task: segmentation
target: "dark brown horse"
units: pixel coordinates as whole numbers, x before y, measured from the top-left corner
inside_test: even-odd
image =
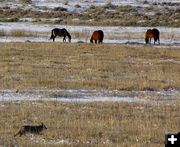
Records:
[[[146,44],[151,43],[151,38],[154,38],[154,45],[155,43],[155,42],[159,41],[158,42],[160,45],[160,38],[159,40],[160,34],[159,30],[155,29],[149,29],[146,31],[146,35],[145,40]]]
[[[102,30],[96,30],[98,31],[94,31],[91,37],[90,41],[92,44],[94,40],[95,44],[100,43],[98,44],[103,43],[104,34]]]
[[[68,38],[70,43],[71,41],[71,36],[68,31],[64,28],[63,29],[55,28],[51,31],[51,37],[48,39],[51,40],[52,38],[54,43],[56,37],[58,36],[63,37],[63,42],[66,42],[66,35]]]

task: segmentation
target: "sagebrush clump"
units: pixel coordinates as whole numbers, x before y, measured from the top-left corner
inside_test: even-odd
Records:
[[[33,2],[30,0],[20,0],[21,3],[26,4],[31,4]]]

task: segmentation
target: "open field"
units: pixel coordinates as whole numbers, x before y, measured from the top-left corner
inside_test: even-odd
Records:
[[[173,88],[178,89],[180,86],[180,80],[179,76],[180,68],[180,50],[177,48],[159,48],[147,46],[137,46],[115,45],[106,44],[102,45],[83,44],[43,43],[0,43],[0,89],[23,89],[25,86],[27,89],[36,88],[50,88],[73,89],[108,89],[131,90],[145,90],[149,89],[153,90],[157,90]]]
[[[0,125],[0,145],[13,146],[11,145],[28,146],[26,147],[35,146],[39,147],[42,146],[75,146],[80,147],[89,146],[112,147],[116,146],[127,147],[137,147],[141,146],[154,147],[160,147],[164,146],[165,136],[165,132],[169,131],[171,132],[180,130],[179,121],[180,121],[179,112],[179,101],[178,101],[156,105],[135,103],[64,103],[40,101],[23,101],[19,102],[0,102],[0,114],[1,118]],[[14,138],[13,135],[18,131],[19,127],[25,123],[38,124],[36,123],[44,122],[48,128],[48,129],[44,131],[42,135],[35,135],[28,134],[25,136]]]
[[[179,79],[180,67],[180,52],[179,48],[161,48],[161,47],[141,45],[137,46],[110,44],[105,44],[99,45],[83,43],[33,43],[0,43],[0,119],[0,145],[13,146],[18,145],[23,147],[60,146],[75,146],[80,147],[89,146],[112,147],[116,146],[127,147],[137,147],[141,146],[154,147],[163,147],[166,132],[176,132],[180,130],[179,121],[180,123],[179,108],[180,103],[179,98],[180,77]],[[72,102],[70,103],[58,101],[58,97],[71,98],[82,96],[85,94],[90,97],[101,97],[105,96],[111,98],[115,97],[134,98],[135,101],[117,102]],[[42,135],[34,135],[28,134],[25,136],[13,138],[13,136],[22,124],[37,124],[43,121],[48,128]],[[52,96],[56,99],[46,101],[45,99]],[[36,92],[35,89],[47,89],[40,91]],[[59,92],[56,91],[51,89],[59,89]],[[81,90],[82,89],[89,89],[89,91]],[[6,96],[9,100],[3,99]],[[48,90],[52,90],[49,94]]]
[[[0,147],[66,147],[68,146],[75,147],[164,147],[165,137],[165,133],[170,132],[176,132],[180,131],[180,75],[180,2],[175,0],[73,0],[6,0],[0,2],[0,120]],[[24,136],[14,136],[22,125],[36,125],[42,122],[49,128],[41,133],[43,134],[27,134]],[[62,38],[58,37],[56,42],[52,43],[49,39],[52,28],[66,28],[71,35],[72,39],[72,43],[62,43]],[[147,29],[157,28],[160,32],[160,45],[155,45],[151,44],[145,45],[144,39]],[[104,34],[103,44],[98,45],[89,43],[91,35],[94,30],[103,30]]]

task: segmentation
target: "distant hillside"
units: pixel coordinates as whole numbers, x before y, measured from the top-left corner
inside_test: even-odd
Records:
[[[174,0],[170,1],[170,0],[124,0],[71,0],[32,0],[31,4],[22,3],[27,0],[2,0],[0,7],[0,22],[10,22],[29,21],[45,23],[61,24],[74,25],[86,25],[119,26],[163,26],[180,27],[180,1]]]

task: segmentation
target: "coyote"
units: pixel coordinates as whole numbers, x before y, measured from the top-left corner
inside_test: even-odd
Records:
[[[42,122],[41,125],[33,125],[35,126],[27,125],[23,125],[20,129],[14,136],[14,137],[18,135],[21,136],[26,134],[27,133],[39,134],[39,133],[43,131],[43,129],[47,129],[47,128]]]

